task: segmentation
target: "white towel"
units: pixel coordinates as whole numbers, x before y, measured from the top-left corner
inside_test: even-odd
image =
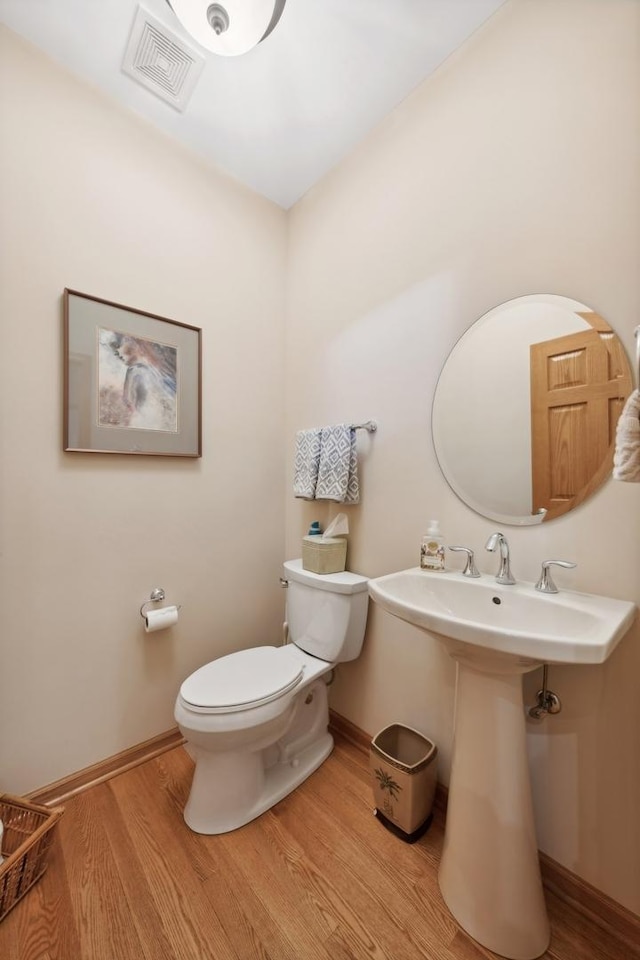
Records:
[[[640,390],[636,389],[632,392],[627,401],[617,424],[614,457],[613,479],[631,482],[640,482]]]
[[[321,432],[319,428],[297,431],[296,438],[294,469],[294,497],[311,500],[315,499],[320,456],[320,444]]]
[[[319,472],[315,495],[316,499],[325,499],[339,502],[355,504],[359,502],[359,486],[355,428],[347,423],[322,428],[321,434]]]

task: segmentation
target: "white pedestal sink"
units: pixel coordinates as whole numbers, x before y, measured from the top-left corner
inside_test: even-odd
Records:
[[[522,674],[544,663],[603,663],[632,624],[637,609],[633,603],[568,591],[553,595],[536,592],[532,583],[500,586],[493,577],[465,578],[460,573],[432,572],[414,568],[369,581],[370,596],[388,612],[423,629],[441,641],[458,664],[453,754],[445,837],[439,875],[440,886],[445,902],[462,927],[482,945],[511,960],[533,960],[545,952],[549,942],[549,928],[540,875],[526,748]]]

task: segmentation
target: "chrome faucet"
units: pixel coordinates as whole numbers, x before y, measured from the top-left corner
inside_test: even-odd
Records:
[[[500,532],[496,532],[489,537],[485,546],[488,551],[493,552],[499,545],[500,553],[500,566],[495,578],[498,583],[508,585],[512,585],[516,582],[512,575],[510,567],[510,562],[509,545],[504,535]]]

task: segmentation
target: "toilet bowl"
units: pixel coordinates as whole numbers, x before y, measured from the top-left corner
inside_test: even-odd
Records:
[[[240,827],[260,815],[302,783],[329,755],[334,744],[328,729],[327,679],[337,663],[357,658],[361,650],[366,623],[368,600],[367,579],[351,573],[320,575],[303,570],[300,559],[284,563],[284,582],[287,586],[286,625],[290,642],[280,647],[261,646],[227,655],[203,666],[183,682],[176,701],[174,717],[195,761],[193,781],[184,813],[185,822],[193,831],[204,834],[224,833]]]

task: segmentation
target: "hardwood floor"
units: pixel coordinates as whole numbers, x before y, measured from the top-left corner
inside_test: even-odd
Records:
[[[191,833],[181,817],[190,784],[192,762],[181,746],[71,798],[59,825],[47,873],[0,925],[0,956],[5,960],[423,960],[486,960],[495,956],[471,940],[456,924],[442,901],[437,882],[437,869],[443,834],[442,817],[437,811],[431,830],[411,846],[394,837],[374,818],[367,754],[338,735],[330,759],[299,788],[256,821],[235,832],[211,838]],[[553,935],[545,960],[631,960],[602,929],[547,893]]]

